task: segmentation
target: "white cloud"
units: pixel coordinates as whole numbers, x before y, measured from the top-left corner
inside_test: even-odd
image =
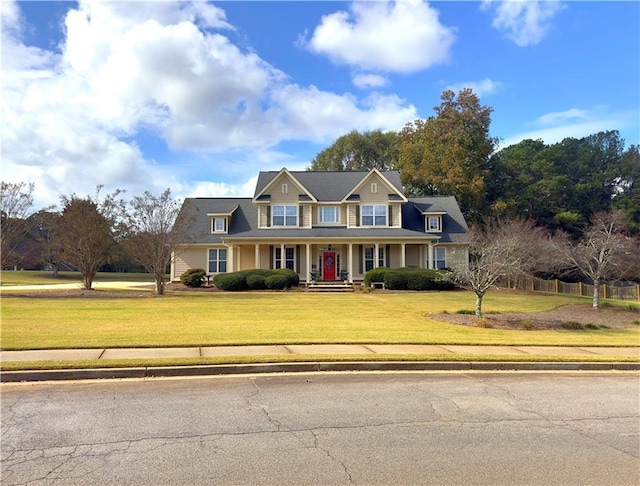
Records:
[[[492,25],[495,29],[504,33],[505,37],[513,41],[519,46],[523,47],[540,43],[545,36],[550,26],[550,20],[564,7],[556,0],[509,0],[505,1],[483,0],[481,8],[491,10],[494,14]]]
[[[222,34],[234,28],[227,23],[223,11],[203,2],[81,2],[66,13],[64,39],[57,51],[49,51],[24,44],[18,3],[2,0],[2,64],[2,180],[13,181],[30,180],[37,184],[37,204],[41,207],[57,203],[59,194],[92,194],[96,185],[104,185],[106,191],[121,187],[133,195],[150,189],[154,193],[171,186],[173,193],[191,193],[184,179],[192,176],[186,170],[210,174],[213,181],[220,171],[244,169],[251,175],[264,168],[265,160],[273,164],[273,147],[286,140],[330,141],[356,127],[364,129],[397,129],[416,116],[416,107],[397,97],[376,95],[361,99],[352,94],[323,91],[313,86],[300,86],[252,52],[244,52]],[[172,157],[185,153],[186,162],[169,167],[164,160],[150,160],[134,141],[140,133],[151,134],[174,150]],[[236,159],[230,170],[226,166],[229,157],[219,155],[231,150]],[[280,152],[278,160],[295,163]]]
[[[631,112],[609,112],[604,106],[591,109],[572,108],[567,110],[547,113],[538,117],[529,124],[535,128],[509,136],[500,143],[500,149],[515,144],[525,139],[542,140],[547,144],[552,144],[560,142],[566,138],[582,138],[603,131],[615,129],[620,130],[637,125],[636,114]]]
[[[352,83],[357,87],[362,89],[371,88],[375,88],[384,87],[388,85],[388,80],[386,77],[375,74],[365,74],[362,73],[358,74],[354,74],[352,77]]]
[[[349,12],[339,11],[323,17],[321,23],[316,27],[306,47],[313,52],[326,55],[336,64],[345,64],[363,69],[389,72],[412,73],[447,61],[449,57],[449,50],[455,39],[454,29],[441,25],[437,11],[421,0],[409,0],[392,2],[352,2]]]
[[[479,97],[493,93],[502,87],[502,82],[494,81],[489,78],[486,78],[478,81],[461,82],[452,84],[446,87],[447,90],[451,90],[457,93],[461,90],[467,88],[472,89],[475,94]]]

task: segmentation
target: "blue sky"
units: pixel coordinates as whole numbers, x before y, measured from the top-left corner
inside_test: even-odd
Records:
[[[98,184],[107,192],[119,187],[132,196],[147,190],[157,194],[169,186],[175,196],[252,196],[258,170],[305,170],[314,156],[350,130],[399,130],[410,121],[431,116],[443,90],[469,87],[493,110],[491,134],[501,138],[503,147],[529,137],[555,143],[566,137],[583,137],[602,130],[618,130],[628,145],[640,143],[640,2],[578,2],[538,1],[427,2],[415,0],[396,2],[271,1],[175,2],[18,2],[2,0],[2,180],[35,182],[36,208],[58,203],[60,194],[93,195]]]

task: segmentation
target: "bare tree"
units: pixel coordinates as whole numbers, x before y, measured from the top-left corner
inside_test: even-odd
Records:
[[[15,264],[17,261],[14,251],[23,238],[26,234],[29,228],[28,218],[30,209],[33,205],[33,198],[34,184],[21,182],[19,183],[12,183],[0,182],[0,240],[1,264],[2,268]]]
[[[78,268],[82,276],[83,286],[86,290],[91,290],[93,281],[100,266],[108,262],[114,242],[114,231],[115,225],[124,203],[116,198],[122,191],[117,190],[100,201],[99,196],[100,186],[95,197],[78,198],[75,194],[70,197],[62,196],[61,200],[64,206],[58,224],[56,235],[56,244],[61,249],[64,259]]]
[[[541,228],[535,226],[533,221],[516,220],[512,221],[493,221],[480,228],[472,228],[467,235],[470,257],[468,265],[464,262],[458,263],[452,268],[451,278],[464,287],[470,288],[476,295],[475,317],[482,317],[482,303],[485,293],[504,276],[514,276],[518,274],[526,273],[534,268],[539,261],[539,256],[543,253],[541,249],[546,239],[546,232]]]
[[[190,221],[184,218],[179,218],[180,205],[176,200],[172,199],[170,189],[166,189],[160,196],[155,196],[148,191],[142,196],[134,197],[130,203],[130,208],[127,219],[127,235],[121,242],[133,260],[142,265],[154,276],[156,294],[160,295],[164,294],[165,278],[167,268],[171,261],[172,253],[178,243],[184,243],[188,238],[187,230],[190,226]]]
[[[593,293],[592,306],[596,309],[600,307],[600,286],[605,279],[620,279],[637,277],[640,270],[640,240],[625,234],[628,222],[628,218],[623,211],[618,210],[610,212],[598,212],[591,219],[591,224],[583,233],[582,237],[576,242],[572,242],[566,234],[557,234],[553,241],[553,248],[557,257],[557,265],[566,272],[576,270],[593,281],[594,288]]]

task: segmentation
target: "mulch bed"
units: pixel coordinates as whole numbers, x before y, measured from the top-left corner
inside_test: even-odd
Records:
[[[478,327],[487,327],[499,329],[544,329],[621,328],[633,327],[640,324],[640,311],[605,306],[595,310],[591,305],[583,304],[570,304],[548,311],[525,313],[485,313],[480,321],[473,315],[444,313],[438,314],[428,314],[428,318],[439,321],[462,325]]]

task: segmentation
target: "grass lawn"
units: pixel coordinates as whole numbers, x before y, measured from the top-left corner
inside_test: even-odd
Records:
[[[60,271],[56,278],[51,271],[2,271],[0,274],[0,285],[4,286],[17,285],[44,285],[48,284],[81,282],[82,278],[80,272],[64,271]],[[150,273],[130,273],[108,272],[97,272],[95,282],[118,281],[147,281],[153,284],[154,280]]]
[[[561,330],[536,331],[487,329],[437,322],[428,317],[429,313],[450,312],[474,308],[474,295],[469,292],[407,293],[360,292],[340,294],[295,292],[212,293],[175,292],[162,297],[110,298],[74,297],[62,298],[2,296],[1,346],[3,350],[71,348],[193,346],[259,344],[376,343],[467,344],[617,346],[638,345],[640,341],[640,325],[633,328],[568,331]],[[532,312],[546,310],[570,303],[589,303],[589,299],[577,297],[520,294],[507,292],[491,292],[485,297],[484,312]]]

